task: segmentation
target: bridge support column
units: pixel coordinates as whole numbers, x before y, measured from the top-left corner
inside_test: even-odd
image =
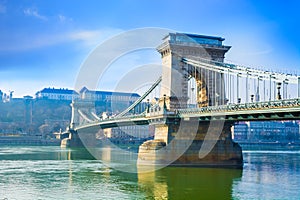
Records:
[[[214,140],[209,141],[214,144],[211,150],[209,150],[206,156],[200,158],[199,153],[200,149],[205,147],[204,143],[208,140],[206,137],[208,130],[219,132],[221,128],[210,127],[210,122],[200,122],[196,133],[194,139],[188,138],[191,133],[191,128],[193,121],[191,121],[191,126],[180,127],[180,124],[172,123],[174,124],[155,125],[155,136],[154,140],[144,142],[139,148],[138,165],[169,165],[167,164],[178,166],[226,167],[241,168],[243,164],[242,150],[240,146],[232,140],[231,133],[231,129],[232,123],[226,122],[221,130],[220,136]],[[179,139],[176,137],[177,131],[181,131]],[[178,152],[183,152],[179,154]]]
[[[61,147],[82,147],[84,146],[81,141],[77,132],[78,131],[73,130],[69,130],[68,135],[69,133],[69,136],[61,140]]]
[[[70,126],[70,128],[74,129],[75,127],[79,125],[79,119],[78,108],[76,106],[74,101],[69,105],[71,105],[72,111]]]
[[[95,130],[98,128],[92,127],[93,128],[88,128],[84,130],[74,130],[70,129],[67,133],[65,133],[63,138],[61,141],[61,147],[82,148],[80,147],[95,147],[97,142],[96,139],[96,135],[99,130]]]

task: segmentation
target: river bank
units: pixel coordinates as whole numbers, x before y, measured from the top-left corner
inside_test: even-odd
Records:
[[[243,152],[245,150],[300,150],[300,142],[293,142],[289,141],[279,142],[280,141],[272,142],[253,142],[237,141],[235,142],[239,143],[242,148]]]
[[[60,140],[51,138],[52,139],[44,139],[40,137],[36,136],[22,136],[18,135],[20,136],[0,136],[0,146],[21,145],[41,146],[59,146],[60,144]]]

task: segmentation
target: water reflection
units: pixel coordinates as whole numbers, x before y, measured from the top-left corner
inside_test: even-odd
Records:
[[[91,127],[83,130],[78,131],[78,134],[81,140],[84,145],[88,150],[97,160],[101,160],[104,164],[113,168],[120,171],[132,173],[137,173],[136,167],[138,160],[138,150],[140,146],[143,142],[147,140],[146,138],[112,138],[108,137],[104,130],[100,129],[97,127]],[[144,171],[149,171],[146,167]],[[95,135],[96,134],[98,139],[95,139]],[[157,166],[156,169],[161,167]]]
[[[147,199],[232,199],[232,191],[233,183],[241,179],[243,170],[239,169],[202,168],[182,167],[168,167],[148,173],[140,172],[138,166],[137,169],[137,174],[124,172],[115,170],[116,169],[126,169],[126,167],[119,162],[122,155],[120,155],[116,158],[112,157],[112,155],[116,156],[116,153],[111,153],[114,149],[107,147],[103,149],[99,148],[93,151],[98,151],[96,155],[101,155],[103,165],[103,169],[101,171],[101,179],[107,183],[114,181],[121,190],[129,192],[129,190],[132,196],[137,195],[140,199],[141,195]],[[68,154],[76,153],[76,151],[69,151]],[[133,167],[133,165],[129,165],[128,167]]]
[[[172,167],[168,167],[160,170],[149,173],[138,173],[138,182],[142,191],[146,193],[146,196],[151,197],[154,199],[232,199],[232,186],[234,181],[241,178],[242,174],[242,170],[234,169],[201,168],[192,168]]]
[[[109,165],[105,164],[101,166],[100,173],[98,173],[98,179],[107,184],[114,183],[114,186],[117,186],[119,190],[126,191],[131,198],[138,197],[138,199],[142,199],[141,197],[148,199],[232,199],[232,191],[233,183],[242,177],[242,170],[236,169],[201,168],[181,167],[168,167],[148,173],[128,173],[115,170],[111,167],[121,168],[116,165],[121,165],[121,163],[111,163],[111,155],[107,148],[102,153],[102,155],[105,161],[109,161]],[[73,151],[67,151],[68,158],[69,157],[78,159],[79,152]],[[73,172],[72,166],[70,166],[69,175],[69,180],[71,184],[73,179],[77,176]],[[90,173],[86,173],[85,176],[95,176],[94,171]]]
[[[292,151],[284,150],[276,151],[244,151],[244,163],[243,175],[242,179],[234,183],[233,188],[234,198],[239,199],[299,199],[300,193],[299,187],[300,183],[300,151]]]
[[[108,166],[95,159],[84,149],[62,149],[58,147],[0,147],[0,199],[6,198],[11,199],[100,199],[196,199],[299,199],[300,193],[299,189],[300,183],[300,151],[250,151],[244,153],[244,170],[229,169],[169,167],[149,173],[127,173],[115,170],[121,164],[113,163]],[[103,154],[103,158],[111,161],[111,154]]]

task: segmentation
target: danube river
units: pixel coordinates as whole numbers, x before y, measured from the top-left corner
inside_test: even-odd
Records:
[[[169,167],[150,173],[125,173],[106,166],[99,161],[94,159],[87,152],[80,150],[61,149],[60,147],[37,147],[0,147],[0,200],[23,200],[39,199],[43,200],[54,199],[112,199],[290,199],[299,199],[300,195],[300,151],[283,150],[261,151],[244,151],[244,166],[243,170],[230,169],[189,168],[177,167]]]

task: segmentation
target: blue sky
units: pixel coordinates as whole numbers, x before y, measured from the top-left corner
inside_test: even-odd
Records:
[[[293,72],[300,69],[300,28],[299,24],[300,16],[299,12],[300,2],[296,0],[279,1],[231,0],[163,1],[153,0],[103,1],[55,0],[48,1],[18,0],[0,0],[0,89],[5,92],[12,90],[16,98],[27,94],[32,95],[45,87],[73,88],[80,67],[91,51],[100,43],[116,34],[136,28],[151,27],[160,27],[182,32],[194,33],[225,37],[224,43],[233,47],[225,58],[229,61],[239,64],[255,67]],[[152,56],[147,56],[146,62],[160,62],[160,56],[154,51]],[[109,83],[103,85],[98,89],[107,90],[112,89]],[[133,65],[138,65],[141,59],[137,58]],[[127,65],[125,59],[123,65]]]

